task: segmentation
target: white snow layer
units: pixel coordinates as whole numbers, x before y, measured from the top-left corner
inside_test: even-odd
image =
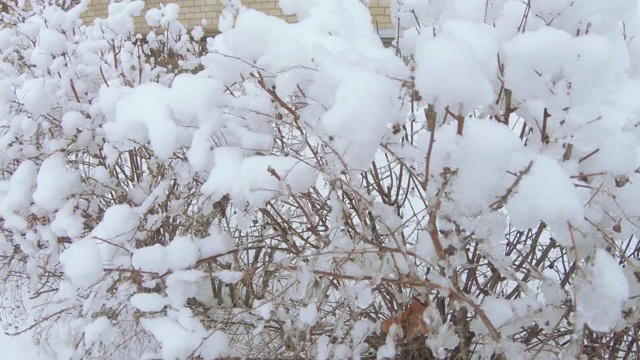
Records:
[[[592,264],[584,268],[584,274],[582,274],[581,281],[576,283],[574,288],[576,300],[577,311],[580,321],[586,322],[589,327],[595,331],[607,332],[615,328],[618,323],[622,318],[622,307],[629,297],[629,284],[623,270],[616,260],[603,249],[597,249]]]
[[[74,285],[86,287],[91,285],[99,279],[103,274],[103,267],[102,258],[98,246],[94,240],[90,239],[84,239],[75,242],[60,255],[60,262],[62,265],[64,273]]]

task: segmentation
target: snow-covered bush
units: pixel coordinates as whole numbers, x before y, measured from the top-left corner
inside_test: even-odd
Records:
[[[89,2],[4,2],[0,28],[0,229],[1,318],[8,334],[30,333],[45,359],[213,359],[221,357],[346,359],[366,357],[389,358],[622,358],[640,352],[638,340],[640,295],[640,162],[638,156],[640,129],[640,25],[636,2],[621,0],[392,0],[391,6],[398,36],[392,49],[384,48],[365,5],[357,0],[279,0],[283,10],[300,18],[293,25],[228,0],[220,22],[221,36],[202,42],[203,29],[187,29],[177,21],[178,5],[168,4],[141,15],[143,2],[126,0],[109,5],[109,16],[84,26],[80,17]],[[136,36],[132,17],[143,15],[153,32]]]

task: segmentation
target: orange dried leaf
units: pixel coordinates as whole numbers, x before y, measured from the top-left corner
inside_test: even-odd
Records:
[[[409,304],[403,313],[398,316],[392,317],[382,322],[381,329],[384,333],[388,333],[392,325],[395,324],[402,328],[406,339],[412,339],[421,335],[427,334],[429,330],[423,316],[424,312],[428,306],[415,299],[413,299]]]

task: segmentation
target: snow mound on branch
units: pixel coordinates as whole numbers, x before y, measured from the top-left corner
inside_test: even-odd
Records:
[[[197,349],[206,335],[203,330],[190,329],[186,328],[179,322],[169,317],[160,317],[156,318],[148,318],[140,319],[142,326],[160,343],[162,348],[161,353],[163,359],[184,359],[189,357],[193,351]],[[228,350],[222,346],[224,342],[218,342],[219,347],[217,354],[225,354]]]
[[[365,169],[373,159],[382,139],[388,128],[387,123],[393,116],[395,108],[393,99],[399,91],[399,85],[391,80],[374,73],[359,71],[346,76],[339,84],[336,91],[336,100],[332,108],[322,116],[321,123],[330,138],[329,144],[333,146],[335,151],[341,156],[343,161],[357,169]]]
[[[497,328],[507,323],[513,319],[514,313],[509,301],[505,299],[498,298],[492,297],[486,297],[483,301],[481,307],[493,325]]]
[[[67,40],[65,36],[59,32],[51,29],[44,29],[40,31],[38,45],[40,49],[51,55],[59,55],[67,50]]]
[[[67,164],[63,154],[57,153],[46,159],[42,164],[38,173],[37,180],[37,188],[33,195],[34,202],[43,208],[50,211],[56,210],[62,203],[67,198],[79,190],[81,186],[81,180],[77,171],[67,169]]]
[[[199,76],[188,74],[181,74],[174,79],[172,87],[168,87],[155,83],[146,83],[125,91],[102,89],[100,99],[100,105],[103,110],[113,116],[113,121],[103,125],[109,140],[115,143],[119,143],[124,150],[136,147],[137,144],[148,144],[158,158],[167,160],[175,153],[179,146],[191,146],[192,135],[183,125],[197,126],[203,123],[213,121],[214,127],[210,127],[207,136],[215,127],[215,120],[217,113],[216,106],[222,93],[222,87],[217,81]],[[203,151],[198,151],[190,157],[200,155]]]
[[[462,105],[465,109],[469,109],[490,103],[494,97],[493,87],[481,67],[481,62],[486,62],[485,55],[478,59],[478,54],[468,42],[460,39],[444,35],[433,38],[428,37],[418,44],[416,59],[416,85],[421,95],[427,102],[436,104],[443,109],[447,105]]]
[[[144,271],[153,272],[160,274],[164,274],[169,269],[166,248],[159,244],[155,244],[153,245],[135,250],[131,261],[134,268]]]
[[[184,269],[195,265],[200,255],[200,253],[196,243],[189,237],[185,236],[178,236],[169,243],[166,248],[167,257],[169,268],[174,269]]]
[[[318,311],[316,303],[311,303],[304,307],[299,310],[299,319],[298,326],[303,329],[315,325],[318,319]]]
[[[118,204],[110,207],[106,210],[101,221],[92,231],[90,235],[99,239],[107,240],[112,243],[121,244],[125,244],[129,240],[139,224],[139,216],[133,208],[125,204]]]
[[[25,204],[29,204],[31,201],[33,188],[36,184],[37,172],[37,165],[31,161],[25,159],[17,168],[9,180],[5,184],[5,188],[0,199],[0,214],[4,218],[4,222],[3,226],[7,228],[12,227],[21,229],[27,226],[26,220],[21,216],[17,214]]]
[[[582,281],[576,282],[575,291],[578,317],[595,331],[607,332],[613,330],[622,317],[623,306],[629,297],[629,285],[626,277],[622,269],[616,260],[604,250],[597,249],[592,264],[585,268]]]
[[[102,276],[103,272],[103,267],[101,254],[96,242],[90,239],[83,239],[74,243],[60,255],[60,260],[65,274],[71,281],[75,285],[83,287],[90,286]]]
[[[504,45],[505,73],[505,83],[517,99],[542,99],[555,109],[589,103],[596,99],[606,96],[606,92],[615,81],[623,78],[630,65],[628,51],[624,45],[597,34],[591,34],[575,37],[565,31],[549,27],[544,27],[535,31],[528,31],[515,37]]]
[[[39,78],[25,80],[22,86],[16,89],[16,94],[18,101],[23,104],[24,108],[36,116],[43,115],[47,113],[51,107],[52,103],[52,98],[48,83],[45,79]]]
[[[110,344],[114,337],[114,333],[117,331],[111,324],[110,320],[105,316],[101,316],[86,326],[84,334],[85,334],[84,339],[85,345],[90,346],[97,342],[100,342],[106,344]]]
[[[138,293],[134,294],[130,300],[131,304],[136,308],[144,312],[154,312],[162,310],[170,301],[159,294],[155,293]]]
[[[175,308],[179,309],[184,305],[188,298],[195,296],[197,292],[197,283],[204,278],[204,273],[199,270],[182,270],[176,271],[169,275],[166,280],[166,292],[167,296],[171,301],[171,305]]]
[[[66,236],[72,238],[80,238],[84,232],[84,220],[79,213],[74,210],[74,207],[77,206],[77,201],[73,199],[70,199],[63,204],[60,208],[51,224],[51,229],[57,236]]]
[[[216,331],[212,333],[207,335],[206,335],[202,344],[199,350],[199,354],[203,359],[208,360],[212,360],[222,358],[228,356],[231,352],[229,344],[229,339],[226,334],[221,331]]]
[[[508,200],[507,207],[512,223],[519,228],[531,227],[541,220],[549,224],[553,224],[560,228],[566,228],[568,222],[580,222],[583,217],[583,203],[580,192],[576,189],[568,175],[558,162],[544,155],[533,156],[531,169],[527,174],[523,174],[514,195]],[[557,238],[567,246],[571,246],[570,240],[565,238]],[[521,171],[526,170],[526,163],[521,166]]]
[[[220,233],[214,226],[211,230],[211,235],[202,239],[193,238],[189,236],[177,236],[165,246],[160,244],[156,244],[134,250],[131,260],[133,267],[143,271],[163,274],[170,270],[174,271],[186,269],[193,267],[201,259],[223,254],[233,249],[234,245],[233,240],[228,235]]]
[[[203,193],[212,195],[216,200],[229,193],[234,201],[242,202],[246,201],[255,206],[259,206],[273,198],[289,192],[298,193],[315,184],[317,177],[317,170],[302,161],[292,157],[276,156],[251,156],[244,158],[240,150],[232,148],[219,148],[214,150],[215,164],[202,188]]]
[[[146,83],[133,89],[117,103],[115,123],[107,123],[104,127],[108,137],[113,141],[132,140],[143,144],[149,142],[151,148],[157,156],[165,160],[170,158],[177,149],[179,128],[173,120],[168,106],[171,96],[170,90],[166,87],[156,83]]]
[[[448,166],[459,169],[451,185],[453,190],[451,195],[462,212],[475,215],[484,211],[501,196],[505,194],[508,187],[513,183],[514,179],[507,176],[496,176],[488,174],[507,174],[514,154],[520,154],[525,150],[516,135],[502,124],[474,118],[466,118],[465,123],[464,135],[462,137],[454,135],[454,126],[450,126],[437,133],[434,148],[434,159],[432,163],[435,169]]]

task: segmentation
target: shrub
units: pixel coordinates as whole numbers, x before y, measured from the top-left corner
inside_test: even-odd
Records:
[[[0,30],[0,133],[0,272],[4,280],[2,319],[9,334],[30,333],[41,350],[54,359],[115,358],[212,359],[222,357],[283,358],[576,358],[627,358],[638,352],[639,206],[638,116],[639,109],[637,5],[631,2],[545,1],[392,1],[391,8],[398,35],[391,50],[382,46],[365,5],[357,1],[279,1],[285,13],[297,15],[300,21],[293,25],[228,0],[219,36],[202,43],[203,29],[187,29],[177,21],[178,6],[172,3],[145,13],[151,32],[144,37],[135,33],[132,19],[144,9],[141,0],[111,3],[108,17],[84,26],[80,17],[88,1],[65,5],[52,2],[0,3],[7,7]]]

